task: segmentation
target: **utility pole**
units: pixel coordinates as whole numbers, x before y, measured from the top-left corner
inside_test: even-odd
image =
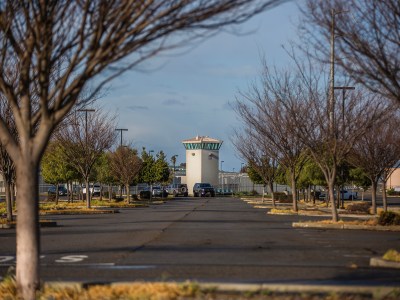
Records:
[[[123,142],[122,135],[123,130],[124,131],[128,131],[128,129],[119,128],[114,130],[119,131],[120,131],[120,145],[122,148],[122,140]]]

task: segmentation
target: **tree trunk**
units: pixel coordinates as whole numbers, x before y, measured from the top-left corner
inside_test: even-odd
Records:
[[[387,193],[386,195],[387,182],[385,179],[383,182],[383,183],[382,200],[383,198],[383,208],[384,212],[387,212]]]
[[[7,216],[7,220],[8,222],[12,222],[13,220],[13,210],[11,190],[11,184],[7,182],[7,180],[6,179],[4,183],[5,191],[6,206]]]
[[[330,180],[328,184],[329,196],[331,203],[332,201],[331,207],[332,205],[332,221],[334,222],[338,222],[338,215],[335,198],[334,195],[334,180]]]
[[[12,203],[13,208],[17,207],[16,206],[16,197],[15,188],[15,184],[14,182],[10,184],[10,188]]]
[[[291,171],[291,181],[292,197],[293,207],[293,211],[298,212],[297,197],[296,183],[294,171]]]
[[[129,204],[131,199],[130,192],[130,188],[129,184],[127,184],[125,185],[126,189],[127,197],[127,201],[125,201]]]
[[[275,207],[275,199],[273,187],[273,182],[271,182],[273,181],[269,182],[269,186],[271,193],[272,201],[272,205],[274,209]]]
[[[88,209],[91,208],[90,198],[90,194],[89,181],[88,179],[85,179],[86,193],[86,206]]]
[[[18,291],[23,299],[36,299],[35,294],[39,287],[40,282],[39,271],[40,235],[39,229],[38,206],[39,199],[38,188],[38,166],[29,159],[22,157],[16,165],[17,191],[18,191],[17,208],[18,213],[17,228],[17,254],[16,277]]]
[[[112,188],[111,184],[108,185],[109,197],[109,201],[113,200],[112,199]]]
[[[57,182],[56,187],[55,201],[55,205],[58,205],[59,195],[59,185]]]
[[[375,214],[377,213],[376,202],[377,185],[377,182],[373,181],[372,182],[372,214],[376,215]]]
[[[104,184],[100,183],[100,199],[98,200],[102,201],[103,199],[103,185]]]

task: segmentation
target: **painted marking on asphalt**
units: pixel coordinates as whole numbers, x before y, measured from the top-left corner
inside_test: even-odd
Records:
[[[103,268],[117,270],[136,270],[149,269],[153,269],[157,267],[154,265],[115,265],[113,266],[99,266],[99,268]]]
[[[342,256],[347,257],[356,257],[365,258],[369,258],[372,256],[364,255],[350,254],[345,254]]]
[[[86,255],[67,255],[69,256],[64,256],[57,260],[55,260],[55,262],[62,263],[75,263],[83,261],[83,260],[88,258],[88,256]]]
[[[0,256],[0,263],[3,263],[14,260],[14,256]]]

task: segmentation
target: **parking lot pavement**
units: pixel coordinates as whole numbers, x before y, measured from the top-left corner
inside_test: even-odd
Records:
[[[98,282],[145,280],[196,280],[202,282],[280,283],[370,285],[400,285],[400,273],[396,270],[369,267],[369,257],[381,255],[389,248],[400,248],[400,238],[396,232],[342,231],[319,229],[293,229],[291,223],[306,218],[301,216],[282,216],[266,215],[264,210],[258,210],[239,199],[231,198],[181,198],[162,205],[145,208],[123,209],[120,214],[73,216],[52,216],[61,227],[42,229],[42,278],[46,280]],[[7,268],[15,263],[15,230],[0,230],[0,275],[4,275]]]

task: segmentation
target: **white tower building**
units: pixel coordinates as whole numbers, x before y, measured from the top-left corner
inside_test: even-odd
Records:
[[[223,142],[219,140],[211,138],[207,136],[197,136],[194,138],[182,141],[183,144],[186,150],[186,180],[189,194],[193,194],[193,187],[195,183],[209,183],[214,186],[218,186],[218,176],[219,172],[218,168],[219,164],[219,150]]]

